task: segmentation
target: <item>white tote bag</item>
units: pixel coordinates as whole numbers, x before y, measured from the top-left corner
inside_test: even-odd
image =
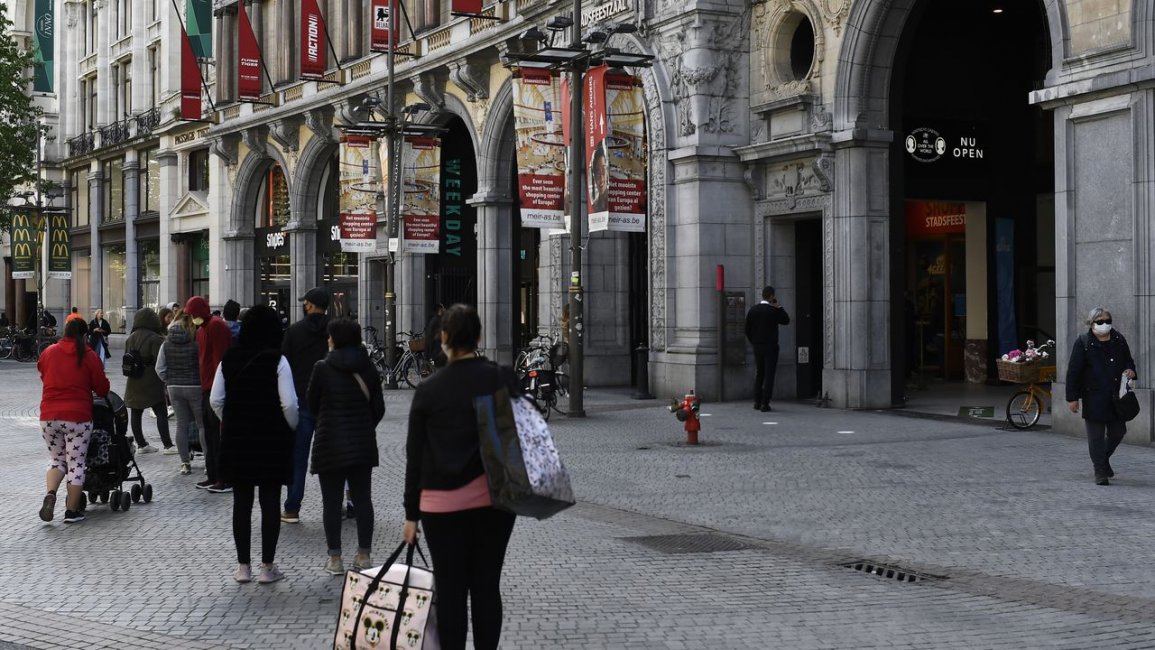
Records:
[[[436,621],[433,573],[425,568],[413,566],[413,556],[415,547],[424,561],[424,555],[416,545],[408,547],[405,563],[396,561],[407,545],[403,542],[382,566],[359,571],[347,571],[333,646],[334,650],[440,650]]]

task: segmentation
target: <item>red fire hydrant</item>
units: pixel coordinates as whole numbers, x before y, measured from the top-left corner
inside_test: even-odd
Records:
[[[698,432],[702,429],[699,416],[700,400],[691,389],[680,402],[674,399],[668,408],[675,416],[677,420],[684,423],[684,429],[687,434],[687,445],[698,445]]]

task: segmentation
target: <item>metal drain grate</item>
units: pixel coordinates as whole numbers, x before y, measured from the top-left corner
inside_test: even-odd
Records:
[[[626,537],[620,539],[646,547],[667,554],[688,554],[722,552],[748,550],[761,548],[743,542],[728,535],[708,534],[683,534],[648,536]]]
[[[945,579],[945,576],[937,576],[910,570],[900,567],[876,563],[864,560],[840,564],[839,566],[861,572],[904,583],[914,583]]]

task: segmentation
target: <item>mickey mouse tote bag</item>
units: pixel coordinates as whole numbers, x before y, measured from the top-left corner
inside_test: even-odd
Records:
[[[408,547],[405,563],[398,562],[401,553],[408,545],[402,543],[381,567],[359,571],[347,571],[333,646],[334,650],[440,650],[434,605],[434,586],[433,573],[425,568],[413,566],[414,545]]]

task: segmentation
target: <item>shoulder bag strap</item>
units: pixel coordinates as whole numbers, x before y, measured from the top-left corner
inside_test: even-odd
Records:
[[[357,382],[367,401],[371,401],[369,390],[366,383],[363,379],[358,372],[351,373],[353,377]]]

